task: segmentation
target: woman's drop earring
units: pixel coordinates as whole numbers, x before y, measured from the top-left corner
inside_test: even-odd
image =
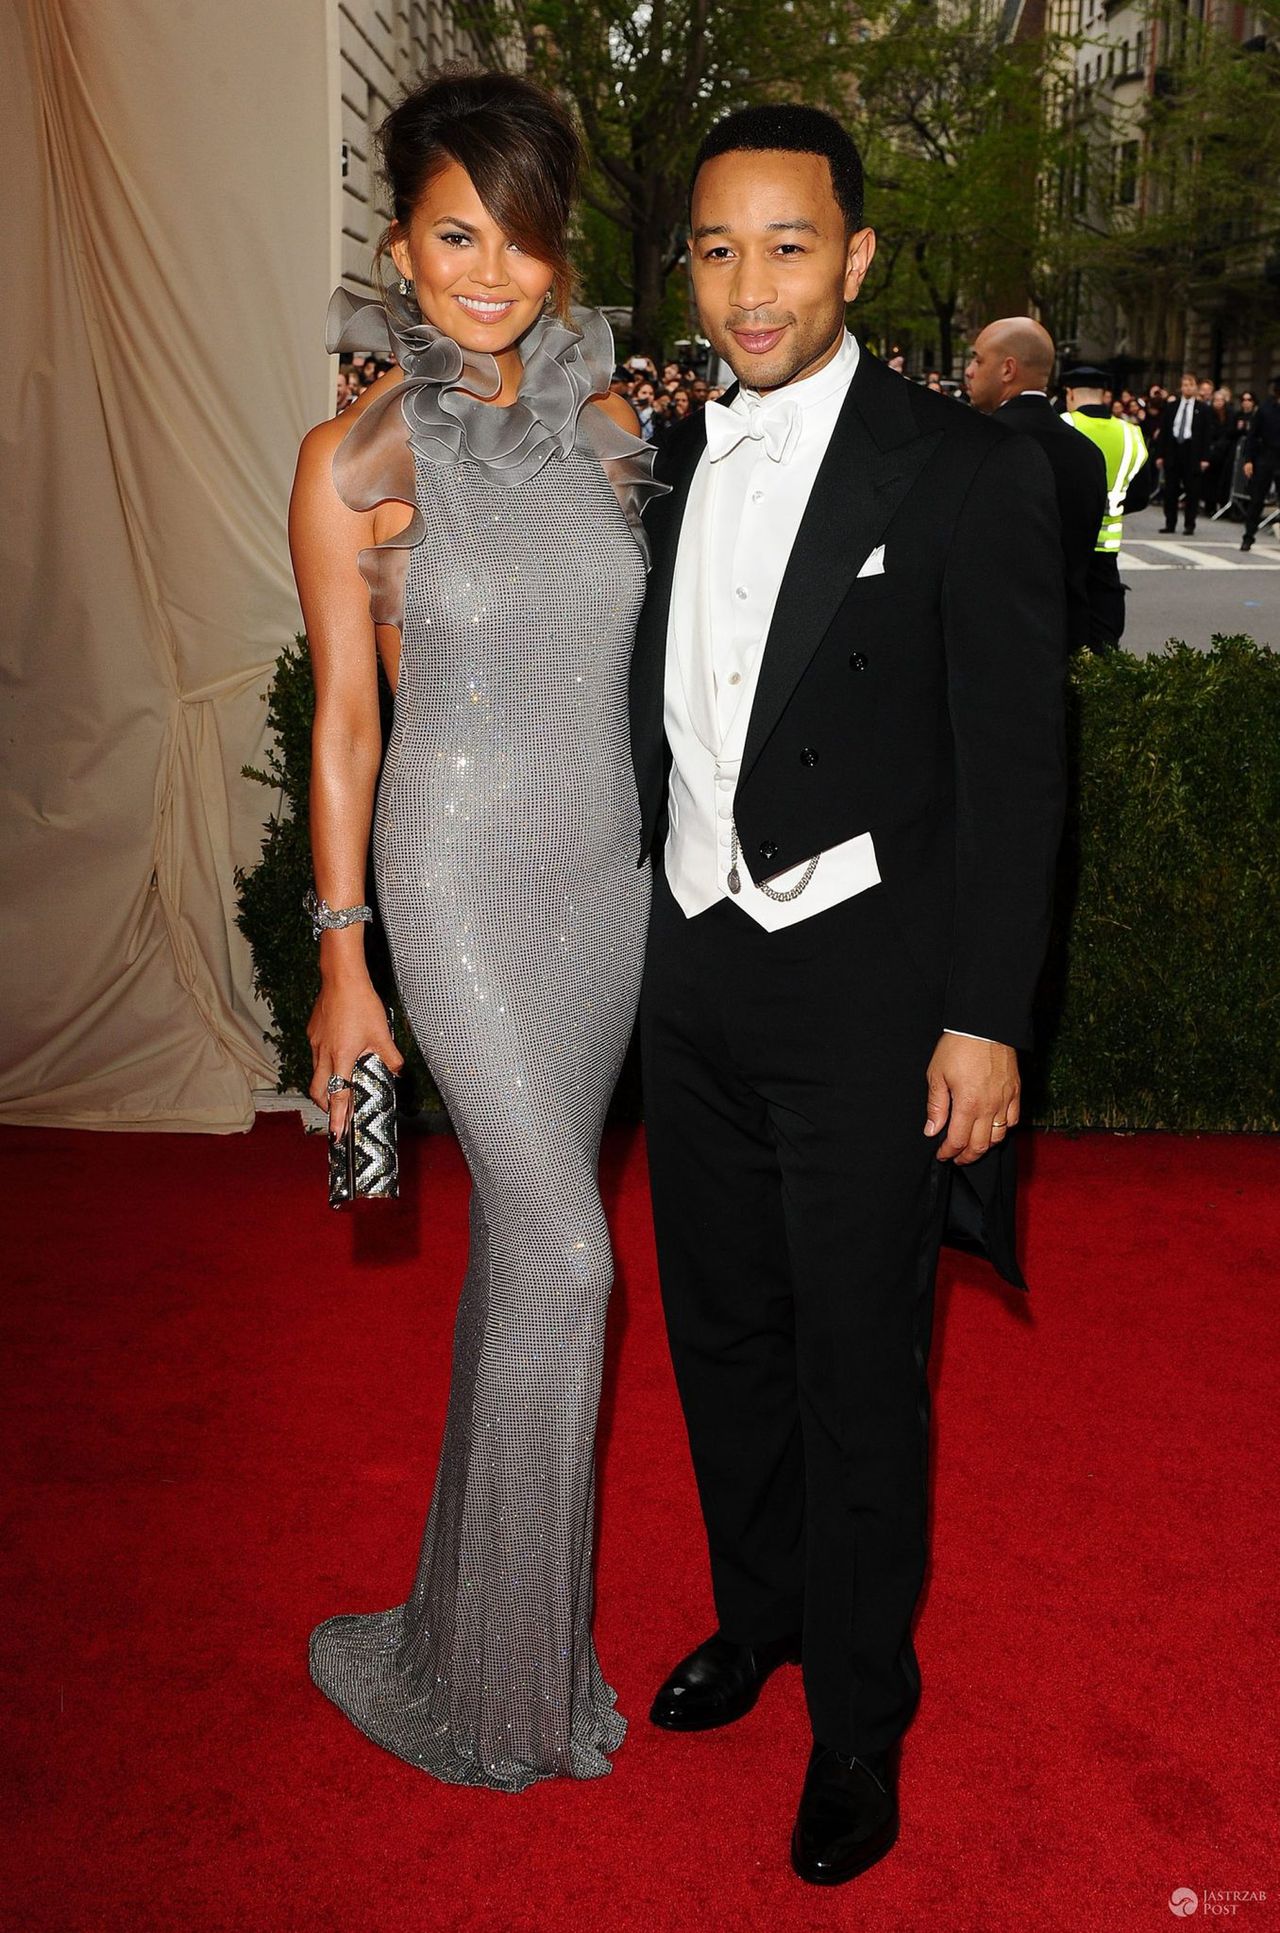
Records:
[[[413,286],[412,282],[402,275],[399,282],[399,292],[403,295],[410,295],[413,291]]]

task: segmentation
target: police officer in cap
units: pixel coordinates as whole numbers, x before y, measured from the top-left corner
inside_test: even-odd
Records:
[[[1120,578],[1118,559],[1125,513],[1144,508],[1150,499],[1155,473],[1141,429],[1129,420],[1111,415],[1111,379],[1102,368],[1079,364],[1062,375],[1068,405],[1063,419],[1101,449],[1107,471],[1107,507],[1100,526],[1089,575],[1090,643],[1094,650],[1115,647],[1123,634],[1125,588]]]

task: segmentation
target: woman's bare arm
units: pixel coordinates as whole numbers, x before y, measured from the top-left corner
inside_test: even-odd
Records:
[[[357,566],[358,551],[375,543],[375,513],[355,513],[339,498],[330,473],[334,449],[351,427],[351,411],[310,431],[301,445],[289,513],[290,548],[312,663],[316,698],[310,800],[310,830],[316,893],[335,909],[362,903],[366,897],[366,863],[376,784],[382,751],[375,632],[369,611],[368,588]],[[321,992],[308,1029],[315,1062],[311,1096],[325,1106],[327,1080],[334,1072],[348,1077],[356,1055],[373,1047],[393,1069],[402,1064],[365,964],[363,924],[323,933],[320,942]],[[330,1118],[336,1133],[346,1121],[346,1094],[336,1097]]]

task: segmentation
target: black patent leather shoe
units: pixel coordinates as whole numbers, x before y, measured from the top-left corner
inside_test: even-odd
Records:
[[[794,1871],[805,1881],[819,1885],[840,1885],[859,1875],[887,1854],[898,1837],[897,1750],[871,1761],[844,1756],[816,1743],[812,1752],[792,1838],[791,1857]]]
[[[783,1663],[799,1663],[800,1641],[797,1635],[755,1646],[732,1642],[717,1633],[683,1660],[660,1687],[650,1713],[651,1722],[664,1729],[685,1732],[708,1730],[735,1722],[753,1708],[769,1675]]]

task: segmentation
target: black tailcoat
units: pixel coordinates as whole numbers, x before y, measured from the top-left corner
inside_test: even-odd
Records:
[[[735,802],[744,862],[758,882],[869,829],[887,897],[920,970],[938,983],[945,1027],[1022,1047],[1030,1045],[1032,1000],[1047,941],[1054,869],[1065,798],[1064,725],[1065,612],[1058,513],[1052,475],[1041,450],[963,405],[907,382],[864,350],[810,498],[780,590],[752,709]],[[658,459],[658,474],[673,487],[649,508],[654,563],[631,662],[631,728],[647,856],[665,826],[667,768],[663,698],[668,612],[680,526],[706,430],[697,418],[676,432]],[[884,543],[886,571],[860,579],[859,568]]]

